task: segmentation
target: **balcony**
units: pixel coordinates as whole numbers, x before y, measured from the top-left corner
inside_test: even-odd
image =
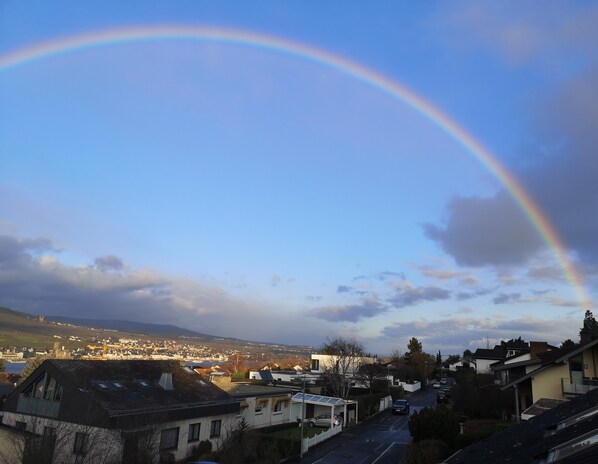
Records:
[[[54,418],[58,417],[60,402],[56,401],[28,397],[21,394],[19,397],[17,407],[17,412],[27,414],[37,415]]]
[[[584,394],[594,389],[598,388],[598,379],[594,378],[593,379],[585,378],[581,380],[575,380],[568,378],[561,378],[562,387],[562,391],[564,395],[579,395]]]

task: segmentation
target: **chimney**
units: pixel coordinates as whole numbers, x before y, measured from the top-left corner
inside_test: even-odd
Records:
[[[548,351],[548,343],[544,342],[530,341],[529,346],[530,344],[530,353],[531,359],[535,359],[538,358],[538,354],[541,353]]]
[[[174,390],[172,377],[172,373],[169,373],[163,372],[160,378],[158,383],[161,388],[165,390]]]

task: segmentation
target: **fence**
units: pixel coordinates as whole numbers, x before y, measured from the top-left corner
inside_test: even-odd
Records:
[[[332,427],[322,432],[321,433],[310,438],[304,438],[302,441],[302,452],[305,453],[309,450],[309,448],[314,446],[341,432],[342,430],[342,426],[338,426],[336,427]]]

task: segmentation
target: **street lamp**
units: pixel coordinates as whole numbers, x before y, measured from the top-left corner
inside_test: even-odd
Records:
[[[424,361],[424,376],[422,382],[422,389],[424,389],[423,387],[425,384],[425,389],[427,389],[427,361]]]
[[[303,455],[303,442],[304,436],[305,414],[305,374],[303,374],[302,377],[302,402],[301,421],[300,428],[301,426],[300,441],[300,459],[302,459]]]

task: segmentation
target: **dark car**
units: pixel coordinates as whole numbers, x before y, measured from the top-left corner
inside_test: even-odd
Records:
[[[401,399],[395,401],[392,407],[392,414],[409,414],[410,410],[410,404],[407,400]]]
[[[449,400],[448,399],[446,392],[442,391],[440,391],[437,393],[437,397],[436,399],[437,403],[445,403]]]

